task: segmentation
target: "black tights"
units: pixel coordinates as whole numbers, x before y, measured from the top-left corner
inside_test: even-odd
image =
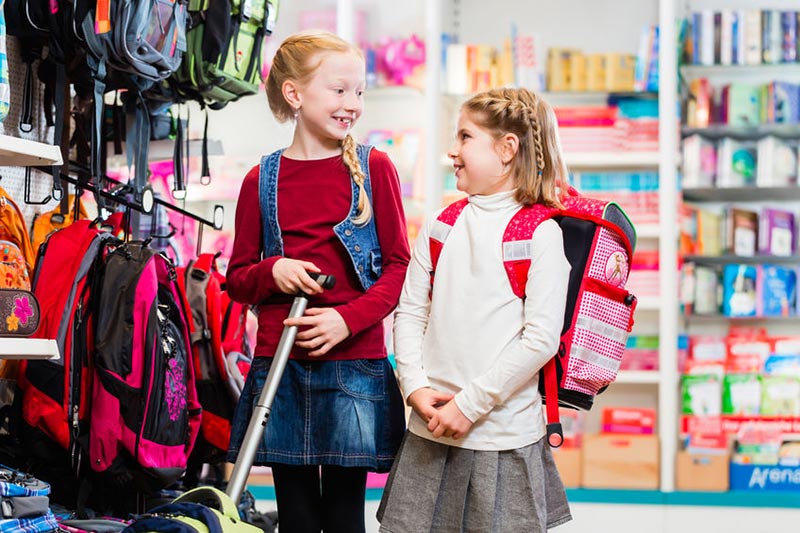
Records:
[[[274,465],[272,469],[275,485],[280,533],[287,533],[361,533],[365,532],[364,508],[367,470],[363,468],[348,468],[335,466],[309,466]]]

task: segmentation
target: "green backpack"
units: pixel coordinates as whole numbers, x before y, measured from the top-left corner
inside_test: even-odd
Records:
[[[243,96],[257,94],[262,78],[262,49],[265,37],[271,34],[277,18],[278,0],[190,0],[188,8],[190,23],[187,33],[187,52],[180,68],[172,77],[179,91],[189,98],[203,101],[215,110]]]
[[[243,521],[240,517],[236,504],[223,492],[213,487],[203,486],[191,490],[181,495],[171,503],[155,507],[146,514],[136,519],[120,533],[149,533],[158,532],[181,533],[263,533],[263,529]]]

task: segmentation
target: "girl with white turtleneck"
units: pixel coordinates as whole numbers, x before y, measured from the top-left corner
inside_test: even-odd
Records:
[[[458,189],[468,194],[468,201],[449,233],[436,266],[435,284],[431,282],[432,263],[428,240],[437,223],[435,215],[420,233],[409,266],[395,318],[394,335],[398,375],[406,401],[412,409],[407,432],[389,478],[378,513],[382,532],[456,531],[541,532],[571,519],[568,503],[546,439],[538,381],[539,370],[557,351],[563,321],[570,267],[565,257],[561,229],[553,219],[539,224],[531,239],[531,263],[523,300],[514,294],[503,264],[502,237],[510,218],[523,206],[538,203],[560,208],[559,185],[566,182],[567,174],[560,151],[556,118],[549,104],[527,89],[497,89],[476,95],[462,105],[455,142],[447,155],[453,160]]]

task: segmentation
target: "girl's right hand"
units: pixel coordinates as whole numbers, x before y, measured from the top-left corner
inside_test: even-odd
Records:
[[[274,263],[272,271],[273,277],[277,286],[281,292],[288,294],[295,294],[299,291],[302,291],[309,295],[318,294],[324,291],[321,286],[308,275],[308,271],[319,273],[320,269],[314,264],[310,262],[287,258],[281,258]]]
[[[438,391],[426,386],[417,390],[407,397],[407,404],[412,408],[427,424],[440,407],[450,401],[455,395]]]

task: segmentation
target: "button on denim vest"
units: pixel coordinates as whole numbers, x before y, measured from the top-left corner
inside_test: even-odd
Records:
[[[369,222],[361,226],[355,225],[352,221],[358,214],[358,187],[351,178],[352,196],[350,212],[343,221],[334,226],[334,232],[347,250],[364,291],[373,285],[382,273],[382,257],[373,214]],[[277,216],[277,183],[280,161],[284,148],[261,158],[259,181],[259,198],[263,229],[263,256],[267,257],[283,255],[283,240]],[[366,145],[357,145],[357,152],[360,164],[365,176],[364,187],[371,204],[372,200],[369,166],[369,155],[373,147]]]

